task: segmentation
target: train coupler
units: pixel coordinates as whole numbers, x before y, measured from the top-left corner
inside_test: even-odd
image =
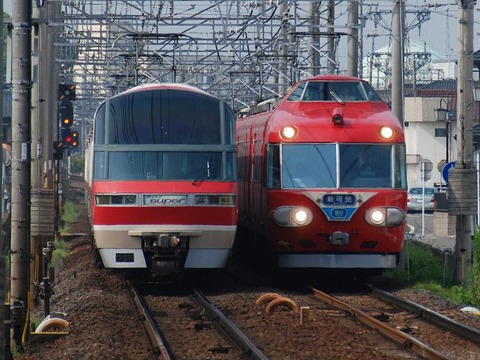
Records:
[[[349,235],[350,234],[338,231],[337,231],[333,233],[332,233],[329,238],[329,242],[333,244],[334,245],[348,245],[350,241],[349,240]]]
[[[158,276],[170,274],[181,270],[185,261],[187,249],[186,243],[187,243],[186,239],[174,234],[160,234],[153,239],[151,238],[144,242],[145,248],[146,251],[152,253],[150,260],[150,267],[153,274]]]

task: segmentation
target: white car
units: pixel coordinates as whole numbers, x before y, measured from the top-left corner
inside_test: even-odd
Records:
[[[434,196],[435,190],[433,187],[424,187],[426,188],[418,187],[413,187],[408,191],[407,206],[407,212],[422,212],[422,202],[423,200],[424,208],[425,212],[433,212],[435,209],[435,205],[436,205]]]

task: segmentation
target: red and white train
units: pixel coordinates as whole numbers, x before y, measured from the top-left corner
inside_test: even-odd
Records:
[[[406,154],[404,134],[401,124],[368,83],[357,78],[326,74],[298,82],[273,110],[237,119],[237,137],[239,192],[239,229],[248,230],[250,236],[243,236],[241,241],[252,241],[250,248],[262,253],[273,254],[280,268],[370,269],[376,271],[396,267],[403,244],[406,221],[407,185],[406,176]]]
[[[163,275],[189,268],[224,268],[229,260],[235,236],[238,212],[237,203],[238,187],[236,173],[235,117],[231,108],[219,99],[191,86],[180,84],[146,84],[127,90],[104,101],[95,112],[93,131],[86,147],[85,174],[88,190],[88,203],[93,243],[99,264],[108,268],[125,269],[151,269],[154,274]]]

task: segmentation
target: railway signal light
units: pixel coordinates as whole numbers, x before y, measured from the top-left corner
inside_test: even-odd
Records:
[[[72,131],[71,129],[67,128],[61,130],[61,135],[62,139],[61,141],[63,149],[72,149],[77,147],[78,145],[78,132],[76,131]]]
[[[58,98],[59,100],[63,100],[67,99],[71,101],[74,101],[76,97],[76,85],[74,84],[59,84],[58,93]]]
[[[70,144],[72,148],[76,148],[78,145],[78,132],[76,131],[72,131],[71,133],[71,137],[72,139],[71,144]]]
[[[58,110],[62,128],[70,128],[73,124],[73,105],[71,101],[67,99],[63,99],[60,103],[58,107]]]
[[[63,141],[54,141],[53,144],[53,159],[56,160],[62,160],[63,158]]]

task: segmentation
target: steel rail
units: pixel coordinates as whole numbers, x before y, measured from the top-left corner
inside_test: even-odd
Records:
[[[246,357],[250,359],[255,359],[266,360],[268,359],[249,338],[214,305],[198,290],[194,290],[193,297],[198,304],[200,305],[206,310],[210,317],[226,334],[243,352]]]
[[[321,291],[311,287],[314,296],[335,307],[344,311],[346,311],[353,317],[370,327],[378,331],[387,337],[401,345],[401,347],[405,349],[409,348],[416,353],[427,359],[444,360],[448,360],[449,358],[443,354],[438,352],[427,345],[408,335],[400,331],[385,324],[364,312],[351,306],[344,302]]]
[[[161,356],[161,359],[167,360],[171,360],[173,357],[165,344],[166,342],[163,336],[160,332],[151,315],[142,296],[138,292],[130,281],[126,280],[127,285],[130,292],[136,309],[143,321],[147,335],[152,346],[155,357],[158,358]]]
[[[369,289],[382,300],[384,300],[390,303],[401,307],[409,311],[414,312],[424,318],[428,321],[449,331],[458,335],[466,338],[470,341],[480,344],[480,331],[457,322],[441,314],[406,299],[401,298],[370,285],[368,285]]]

